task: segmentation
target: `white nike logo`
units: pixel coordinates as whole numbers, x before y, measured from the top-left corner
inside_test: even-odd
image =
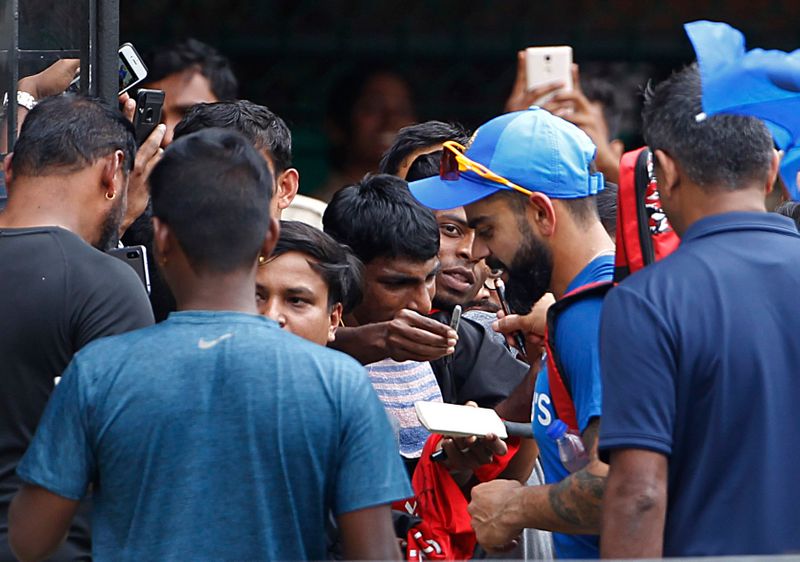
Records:
[[[198,349],[204,350],[211,349],[222,341],[233,337],[233,333],[227,333],[219,337],[210,341],[203,338],[200,338],[198,342]]]

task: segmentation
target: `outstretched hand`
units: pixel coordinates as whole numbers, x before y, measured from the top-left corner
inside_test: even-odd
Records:
[[[77,74],[80,64],[80,59],[62,59],[57,61],[39,73],[19,79],[18,90],[26,92],[32,95],[37,101],[46,97],[63,93]]]
[[[547,293],[536,303],[530,313],[525,315],[513,314],[507,316],[498,311],[498,320],[492,324],[492,328],[505,336],[506,340],[510,346],[517,347],[513,334],[520,332],[524,335],[526,347],[530,360],[540,355],[545,342],[545,337],[547,321],[547,310],[556,301],[551,293]]]
[[[423,362],[432,361],[453,353],[458,339],[457,332],[445,324],[408,309],[399,311],[386,327],[386,346],[390,358],[398,362],[410,360]]]

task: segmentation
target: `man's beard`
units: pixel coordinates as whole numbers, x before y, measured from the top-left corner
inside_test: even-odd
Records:
[[[100,238],[95,247],[102,251],[106,251],[117,246],[119,239],[119,229],[123,219],[125,206],[121,199],[117,204],[110,209],[103,223]]]
[[[552,252],[545,244],[537,240],[535,235],[527,223],[521,223],[522,243],[512,259],[512,263],[506,269],[508,276],[508,281],[506,285],[506,298],[512,311],[519,314],[528,314],[535,303],[539,301],[550,288],[553,265]]]

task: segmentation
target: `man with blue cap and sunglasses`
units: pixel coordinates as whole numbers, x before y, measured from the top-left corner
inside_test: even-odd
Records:
[[[512,310],[525,315],[548,290],[558,299],[549,315],[548,369],[539,374],[536,385],[533,424],[548,485],[524,488],[518,483],[500,480],[474,487],[470,511],[479,542],[490,551],[508,549],[525,527],[555,530],[554,541],[559,558],[597,558],[598,550],[597,536],[600,526],[601,503],[608,467],[597,458],[597,439],[601,408],[601,391],[598,342],[602,298],[612,279],[614,245],[599,220],[595,196],[604,186],[603,176],[594,169],[595,146],[586,134],[570,123],[536,106],[524,111],[510,113],[491,120],[479,128],[467,149],[453,142],[445,142],[440,175],[409,184],[417,200],[436,210],[465,206],[469,223],[476,231],[473,253],[477,259],[490,257],[502,264],[508,277],[507,297]],[[549,426],[559,418],[580,433],[590,461],[572,475],[559,461],[556,443],[545,435]],[[529,349],[541,342],[541,334],[528,333]]]

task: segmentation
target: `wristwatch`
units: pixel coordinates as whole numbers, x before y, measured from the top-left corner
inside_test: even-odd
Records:
[[[30,111],[36,106],[38,102],[35,99],[30,93],[23,91],[17,91],[17,105],[25,108]],[[8,94],[6,93],[3,99],[2,114],[4,115],[7,109],[8,103]]]

